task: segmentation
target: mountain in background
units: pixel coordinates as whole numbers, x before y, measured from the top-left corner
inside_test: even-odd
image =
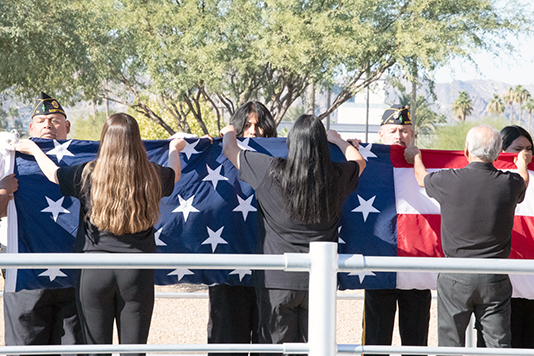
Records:
[[[433,110],[439,113],[443,113],[447,118],[449,122],[456,121],[453,116],[453,102],[457,99],[459,92],[466,91],[470,97],[473,107],[472,114],[467,118],[470,119],[489,116],[487,112],[487,107],[493,98],[494,94],[498,95],[502,98],[503,94],[511,87],[516,87],[505,83],[489,80],[474,80],[472,81],[456,81],[449,83],[436,83],[434,90],[437,99],[434,103]],[[524,86],[534,97],[534,84]],[[517,112],[519,108],[519,104],[514,104],[514,121],[517,120]],[[509,118],[510,112],[510,106],[506,103],[505,117]],[[522,117],[524,121],[527,117],[524,111]]]

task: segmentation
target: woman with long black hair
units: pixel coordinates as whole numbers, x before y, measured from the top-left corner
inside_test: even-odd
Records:
[[[102,130],[100,146],[95,160],[81,165],[58,167],[33,141],[25,140],[15,146],[16,150],[34,156],[42,171],[50,181],[59,185],[63,195],[75,197],[80,200],[80,214],[77,238],[82,253],[155,253],[154,225],[160,216],[159,204],[162,197],[171,195],[181,173],[179,153],[185,146],[185,140],[177,138],[169,142],[168,168],[149,162],[136,119],[127,114],[117,113],[109,117]],[[76,292],[78,312],[85,344],[113,344],[113,324],[116,319],[120,344],[143,344],[147,342],[154,302],[154,269],[81,269]]]
[[[515,297],[511,297],[511,344],[512,348],[534,348],[534,300],[525,298]],[[517,125],[511,125],[503,128],[500,132],[502,140],[502,151],[508,153],[518,153],[525,150],[532,154],[534,145],[531,135],[523,128]]]
[[[248,286],[222,284],[209,286],[209,307],[208,330],[207,335],[209,344],[216,343],[258,343],[258,315],[255,288]],[[276,125],[273,118],[267,107],[258,101],[249,101],[239,107],[230,119],[230,123],[235,129],[237,137],[247,138],[264,137],[277,137]],[[209,353],[208,356],[241,356],[241,353]]]
[[[288,159],[274,158],[260,153],[240,150],[237,144],[235,128],[231,125],[222,129],[224,153],[239,171],[240,179],[250,184],[255,191],[262,219],[258,244],[259,252],[264,254],[305,253],[309,252],[309,243],[315,241],[326,241],[337,242],[338,225],[344,201],[358,186],[358,178],[366,164],[364,159],[355,148],[334,131],[326,132],[320,120],[310,115],[303,115],[297,119],[287,138],[288,152]],[[275,271],[260,271],[255,274],[255,279],[260,319],[260,343],[306,342],[308,331],[308,278],[306,273]],[[344,154],[348,162],[331,162],[329,141],[337,145]]]

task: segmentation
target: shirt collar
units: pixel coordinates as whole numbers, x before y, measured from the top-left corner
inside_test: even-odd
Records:
[[[496,170],[496,169],[493,164],[493,162],[488,163],[484,162],[471,162],[464,168],[483,170]]]

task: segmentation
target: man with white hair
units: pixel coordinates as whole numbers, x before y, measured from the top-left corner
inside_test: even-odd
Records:
[[[501,138],[498,131],[488,126],[479,126],[471,129],[467,136],[464,152],[469,164],[461,169],[444,170],[429,174],[424,167],[421,153],[417,147],[409,147],[404,151],[407,162],[414,163],[415,176],[419,185],[425,188],[428,195],[439,202],[441,209],[441,240],[444,253],[448,258],[508,258],[511,248],[511,236],[516,205],[524,199],[529,179],[527,165],[532,161],[532,154],[528,151],[521,151],[515,161],[519,173],[499,171],[492,163],[498,158],[502,145]],[[438,338],[439,346],[465,346],[465,331],[473,312],[480,326],[487,347],[511,347],[510,318],[510,303],[512,287],[507,274],[480,274],[440,273],[437,280],[438,300]]]

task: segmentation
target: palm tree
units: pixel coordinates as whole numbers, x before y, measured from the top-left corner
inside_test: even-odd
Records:
[[[467,116],[471,115],[473,109],[471,100],[468,95],[466,91],[460,91],[458,97],[453,105],[453,111],[455,116],[459,121],[464,122]]]
[[[510,105],[511,111],[511,117],[510,115],[511,124],[513,124],[513,104],[515,101],[515,93],[512,87],[510,87],[503,95],[503,100]]]
[[[446,122],[446,117],[442,114],[438,114],[430,109],[431,103],[422,95],[418,95],[416,102],[416,111],[417,115],[414,123],[413,122],[415,136],[414,137],[414,142],[416,145],[418,135],[421,134],[425,135],[435,131],[437,125]],[[403,92],[398,97],[398,104],[405,106],[409,106],[411,102],[411,95]]]
[[[534,110],[534,99],[530,98],[528,100],[523,107],[523,109],[528,111],[529,115],[528,130],[530,133],[531,129],[532,113]]]
[[[520,107],[519,116],[519,125],[521,125],[522,119],[522,109],[523,103],[527,101],[531,96],[528,90],[521,85],[517,85],[514,90],[515,94],[515,102],[519,103]]]
[[[505,104],[503,100],[496,94],[494,94],[494,97],[489,104],[487,108],[488,115],[489,114],[496,114],[498,115],[504,113],[505,109]]]

